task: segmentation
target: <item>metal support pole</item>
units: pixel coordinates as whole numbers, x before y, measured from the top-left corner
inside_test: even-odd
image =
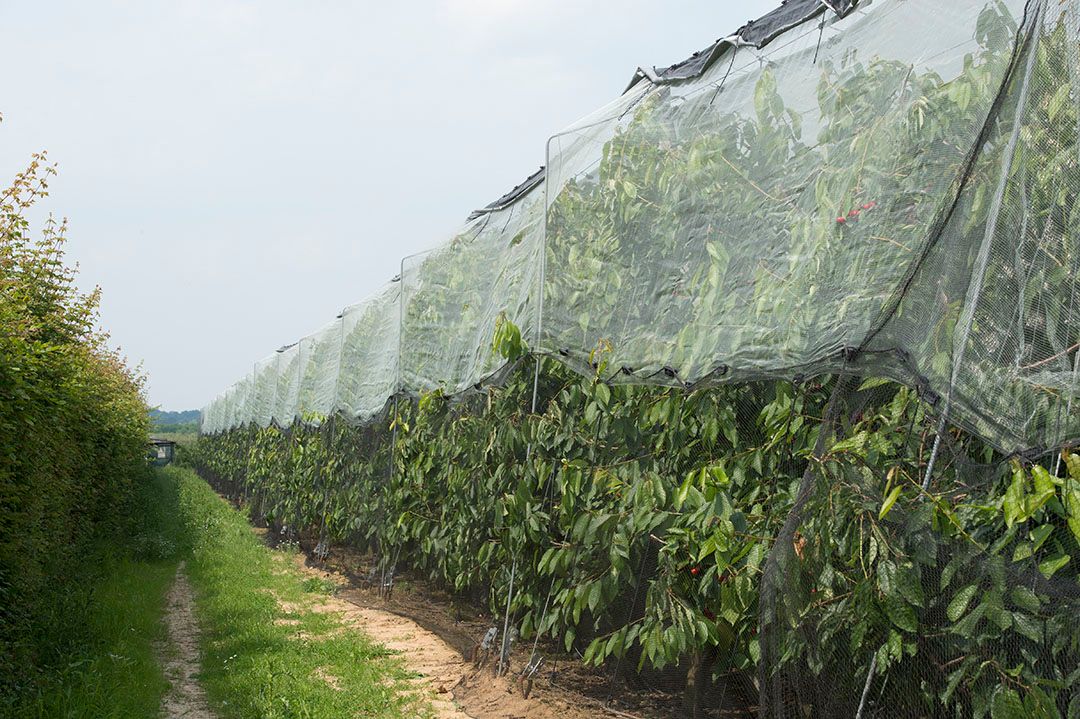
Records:
[[[877,660],[877,651],[872,654],[871,664],[869,668],[855,719],[862,719],[866,703],[872,683],[874,677],[876,672]]]
[[[508,652],[509,654],[509,623],[510,609],[512,600],[517,561],[515,557],[512,566],[506,608],[504,616],[504,620],[503,635],[499,660],[497,666],[497,674],[502,675],[508,669],[509,663]]]
[[[1023,124],[1018,116],[1013,123],[1013,128],[1001,160],[1000,175],[991,204],[982,242],[975,262],[973,275],[965,296],[963,312],[958,321],[958,333],[953,345],[956,349],[948,393],[934,448],[923,485],[924,490],[929,485],[931,474],[940,444],[940,438],[951,409],[953,392],[966,356],[970,334],[978,304],[981,297],[994,236],[996,231],[1020,134]],[[1017,103],[1018,114],[1022,114],[1027,105],[1030,88],[1030,81],[1038,53],[1036,48],[1029,47],[1023,79]],[[1042,2],[1037,2],[1032,20],[1033,27],[1039,22]]]
[[[935,435],[935,439],[926,469],[922,486],[923,491],[927,491],[930,483],[937,456],[940,448],[942,434],[946,429],[947,417],[947,413],[942,415]]]

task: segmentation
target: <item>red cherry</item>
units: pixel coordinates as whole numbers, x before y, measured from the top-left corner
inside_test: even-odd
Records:
[[[842,216],[836,218],[836,222],[840,224],[842,224],[846,223],[846,217]]]
[[[700,569],[697,567],[693,567],[689,570],[692,576],[696,576],[700,573]]]
[[[860,214],[860,210],[856,209],[852,209],[848,214],[848,217],[856,217]]]
[[[876,205],[873,203],[867,203],[861,206],[863,210],[868,210],[872,209]]]

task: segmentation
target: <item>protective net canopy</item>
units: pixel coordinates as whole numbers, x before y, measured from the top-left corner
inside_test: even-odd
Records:
[[[489,342],[500,316],[514,322],[533,349],[585,371],[597,346],[611,346],[613,381],[686,385],[768,378],[799,378],[850,368],[916,385],[938,397],[950,419],[1007,452],[1053,447],[1080,435],[1080,419],[1070,410],[1077,397],[1077,255],[1073,234],[1072,190],[1077,178],[1075,9],[1072,3],[878,1],[841,15],[803,7],[796,24],[762,48],[743,42],[720,43],[704,55],[713,60],[696,75],[641,80],[615,101],[549,140],[547,170],[500,204],[478,212],[446,246],[404,260],[396,291],[345,312],[345,351],[332,349],[329,327],[278,354],[271,394],[228,391],[207,409],[203,431],[341,412],[368,418],[396,393],[461,392],[495,376],[502,365]],[[259,366],[244,382],[258,386]]]
[[[402,552],[459,591],[484,586],[518,616],[523,634],[559,636],[591,660],[637,663],[639,683],[677,663],[682,683],[711,686],[714,716],[1080,717],[1080,583],[1080,457],[1070,453],[1080,430],[1080,0],[865,0],[856,3],[790,0],[776,11],[667,70],[639,69],[625,93],[548,140],[546,169],[468,219],[448,243],[402,261],[401,276],[315,333],[272,354],[203,410],[202,430],[241,458],[244,446],[284,441],[257,428],[288,429],[290,439],[365,458],[293,523],[364,543],[391,574]],[[220,455],[215,473],[267,497],[293,492]],[[533,370],[499,348],[514,332],[537,360]],[[510,548],[521,595],[511,603],[515,573],[493,568],[494,546]],[[688,585],[678,551],[713,564]],[[592,557],[581,547],[603,536],[603,553]],[[435,456],[440,445],[484,448]]]
[[[452,395],[460,394],[493,377],[505,362],[492,348],[493,330],[502,317],[527,333],[536,327],[538,275],[543,238],[543,185],[534,182],[512,201],[479,213],[449,244],[431,251],[403,259],[401,277],[401,381],[412,393],[439,390]]]

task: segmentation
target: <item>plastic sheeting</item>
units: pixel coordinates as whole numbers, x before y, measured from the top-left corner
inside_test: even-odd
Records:
[[[212,433],[244,422],[315,420],[335,411],[360,420],[377,413],[391,396],[439,389],[453,395],[497,375],[501,363],[489,349],[494,325],[503,314],[520,327],[531,348],[587,373],[601,356],[613,381],[685,385],[767,378],[796,378],[843,370],[890,377],[923,389],[943,415],[1009,452],[1050,446],[1080,437],[1076,277],[1080,260],[1071,188],[1078,187],[1076,2],[881,0],[871,3],[821,6],[791,1],[770,16],[787,29],[762,49],[743,43],[716,45],[699,71],[641,83],[548,141],[547,170],[479,213],[445,246],[403,262],[401,280],[343,315],[339,356],[323,348],[333,328],[255,366],[247,394],[233,390],[207,407],[202,429]]]

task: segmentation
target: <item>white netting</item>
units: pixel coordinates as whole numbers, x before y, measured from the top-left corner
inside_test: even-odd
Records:
[[[361,420],[376,414],[395,393],[417,394],[438,388],[455,395],[496,376],[503,362],[491,352],[492,333],[501,314],[518,326],[531,348],[587,372],[599,349],[615,381],[675,384],[809,376],[847,367],[904,381],[941,398],[943,414],[1007,451],[1051,445],[1080,435],[1077,388],[1077,251],[1070,189],[1078,184],[1075,2],[880,0],[837,14],[803,0],[786,6],[776,27],[758,24],[746,37],[773,38],[763,49],[743,42],[720,43],[685,66],[639,81],[616,100],[549,140],[547,173],[473,217],[447,245],[403,261],[401,279],[313,335],[256,365],[245,390],[223,395],[204,412],[203,431],[214,432],[245,423],[317,421],[336,411]]]
[[[403,390],[415,393],[438,389],[452,395],[468,389],[497,372],[503,361],[491,351],[491,341],[498,318],[503,315],[527,333],[535,327],[536,299],[540,251],[543,237],[543,187],[542,183],[504,209],[480,213],[449,244],[426,253],[406,258],[402,264],[402,293],[401,358]]]
[[[343,318],[338,318],[326,325],[316,333],[301,340],[300,351],[301,381],[296,415],[306,422],[318,424],[333,411],[343,339]]]
[[[400,281],[394,280],[378,293],[364,302],[346,308],[343,314],[344,343],[341,352],[341,360],[334,407],[352,418],[367,419],[379,412],[398,389],[400,306]]]

